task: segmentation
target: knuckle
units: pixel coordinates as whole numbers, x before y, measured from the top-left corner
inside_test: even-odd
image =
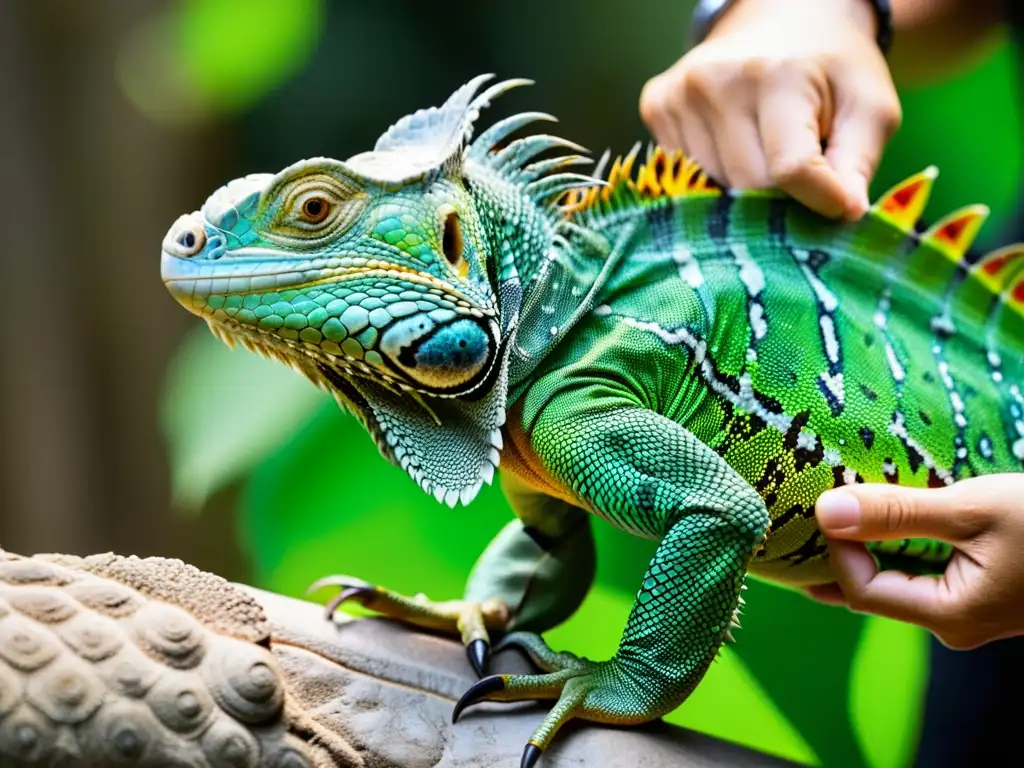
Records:
[[[964,499],[958,506],[956,516],[951,522],[960,532],[964,538],[971,538],[984,531],[988,528],[991,521],[990,509],[972,499]]]
[[[731,186],[740,189],[755,189],[771,187],[771,180],[766,178],[754,168],[742,160],[733,160],[727,161],[723,160],[724,170]]]
[[[743,80],[748,82],[757,83],[770,79],[773,73],[777,71],[780,67],[784,66],[783,62],[773,61],[759,57],[745,60],[740,65],[738,69],[739,77]]]
[[[807,58],[782,58],[761,61],[761,80],[766,87],[774,91],[789,90],[796,90],[802,93],[813,94],[827,88],[827,81],[821,61]]]
[[[641,92],[639,106],[641,116],[645,123],[650,123],[657,120],[665,115],[667,111],[667,94],[664,82],[664,75],[659,75],[647,81]]]
[[[848,607],[855,612],[866,612],[870,607],[870,601],[866,593],[860,586],[854,585],[844,585],[843,590],[843,595]]]
[[[898,101],[887,101],[876,107],[875,111],[876,117],[884,134],[888,137],[896,133],[902,124],[903,118],[902,108]]]
[[[912,524],[913,518],[913,508],[906,498],[900,494],[891,492],[885,492],[878,501],[878,511],[877,518],[887,533],[897,533]]]
[[[779,154],[769,159],[769,171],[774,183],[780,187],[784,187],[807,181],[812,176],[814,168],[814,158]]]
[[[702,103],[709,104],[714,101],[720,90],[720,80],[714,71],[708,67],[695,65],[688,68],[681,74],[680,81],[681,90],[686,97]]]

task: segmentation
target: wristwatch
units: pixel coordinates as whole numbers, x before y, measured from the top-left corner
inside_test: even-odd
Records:
[[[688,35],[688,43],[690,48],[702,42],[714,24],[736,0],[699,0],[692,14]],[[877,42],[883,53],[887,53],[891,44],[893,35],[891,0],[867,0],[873,7],[877,16],[878,26]]]

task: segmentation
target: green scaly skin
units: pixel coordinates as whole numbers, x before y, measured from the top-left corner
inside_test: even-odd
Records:
[[[1012,247],[980,259],[963,256],[986,212],[980,206],[959,211],[920,235],[912,230],[936,174],[930,169],[893,190],[859,223],[828,222],[780,194],[721,191],[687,160],[654,150],[641,163],[634,152],[613,166],[606,181],[566,171],[581,155],[536,160],[543,151],[576,146],[543,133],[508,141],[510,134],[547,115],[529,112],[500,121],[471,142],[473,121],[491,99],[523,81],[498,82],[477,95],[486,75],[458,90],[443,107],[417,112],[391,127],[372,151],[341,162],[322,157],[232,182],[172,227],[163,244],[162,275],[172,294],[221,336],[289,364],[327,390],[362,421],[384,455],[441,502],[468,504],[502,461],[503,486],[517,515],[480,557],[462,600],[441,603],[409,598],[344,577],[325,580],[346,587],[337,601],[354,599],[397,619],[461,634],[478,669],[485,667],[490,634],[529,652],[544,674],[484,678],[455,708],[480,700],[557,699],[524,753],[524,764],[533,764],[561,724],[573,717],[613,723],[640,723],[664,714],[686,700],[727,638],[747,572],[800,586],[831,581],[825,542],[814,525],[813,502],[826,489],[858,481],[940,486],[975,474],[1020,471],[1024,448],[1024,312],[1024,250]],[[595,559],[588,511],[633,534],[660,540],[613,659],[596,663],[551,651],[537,635],[573,614],[591,584]],[[882,563],[928,573],[940,570],[951,550],[922,539],[874,546]]]

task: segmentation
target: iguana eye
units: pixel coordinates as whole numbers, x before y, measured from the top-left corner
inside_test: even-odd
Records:
[[[325,220],[330,212],[331,207],[329,201],[322,197],[317,196],[306,199],[303,203],[301,209],[301,217],[309,223],[316,224]]]

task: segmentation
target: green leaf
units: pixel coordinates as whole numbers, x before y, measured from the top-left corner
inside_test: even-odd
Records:
[[[188,0],[181,4],[176,20],[174,42],[179,57],[194,86],[221,109],[227,111],[249,106],[306,64],[320,35],[324,12],[324,0]]]
[[[327,397],[303,377],[278,363],[268,361],[244,350],[230,350],[204,328],[198,328],[187,337],[169,367],[161,412],[162,427],[168,442],[173,497],[176,504],[191,510],[199,508],[210,495],[241,477],[269,452],[281,445]]]
[[[157,122],[177,124],[197,123],[251,107],[307,64],[322,34],[325,0],[180,0],[149,16],[127,35],[118,54],[117,77],[127,97],[140,112]]]
[[[851,672],[850,703],[852,727],[871,768],[897,768],[911,764],[916,747],[928,674],[928,640],[926,631],[912,625],[872,616],[867,619]]]

